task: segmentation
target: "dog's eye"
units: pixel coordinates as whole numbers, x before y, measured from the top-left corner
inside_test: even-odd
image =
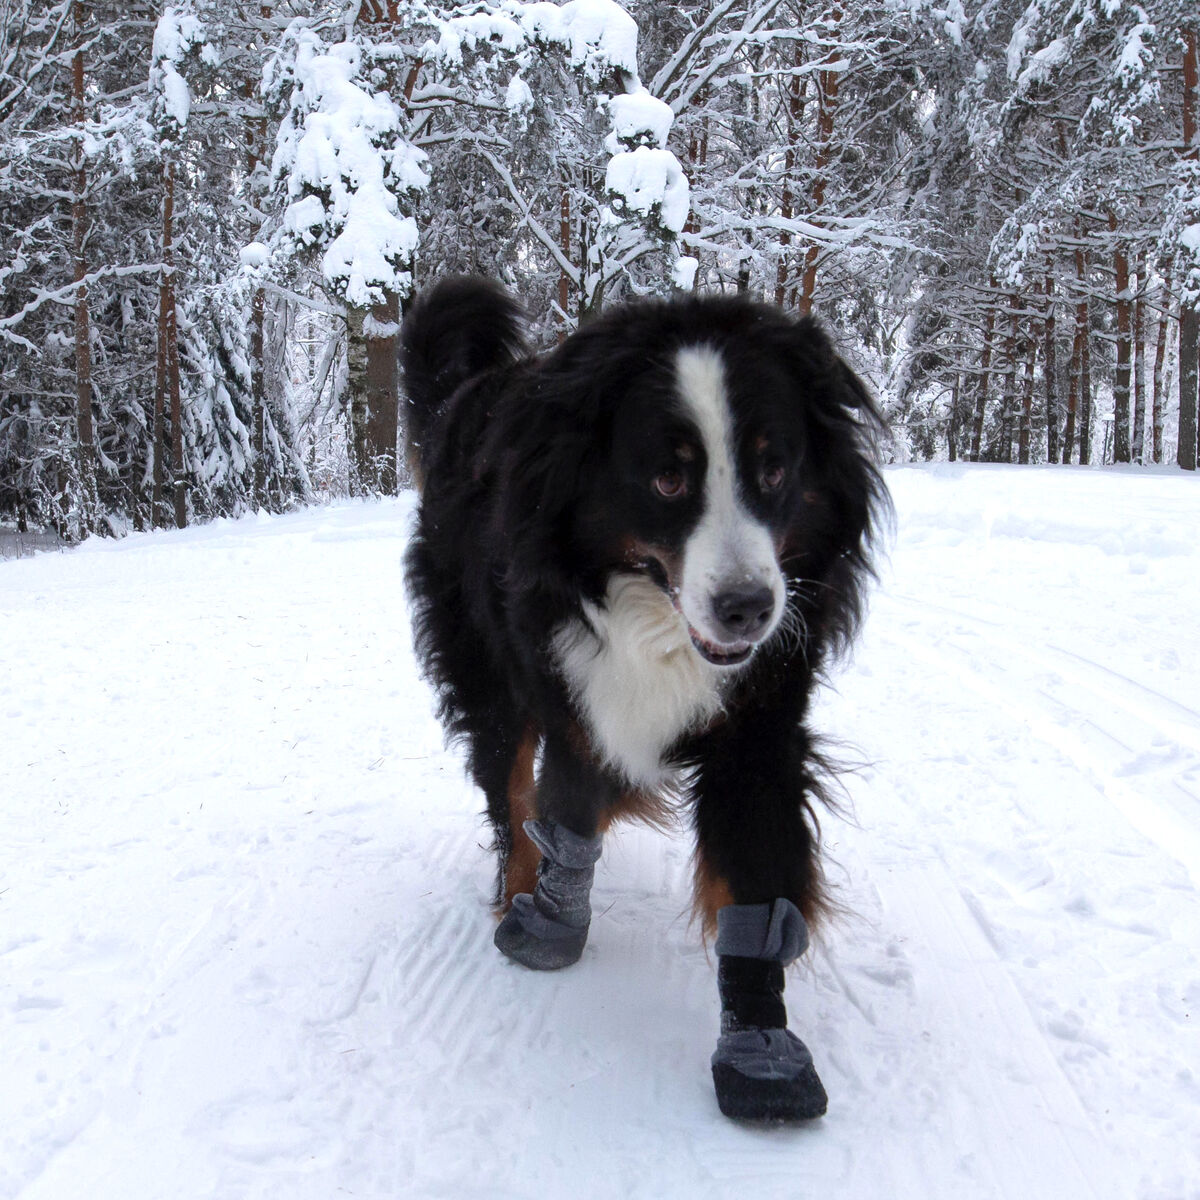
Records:
[[[764,491],[777,491],[782,485],[786,476],[786,467],[781,463],[767,463],[762,466],[760,473],[760,485]]]
[[[687,494],[687,481],[683,472],[676,470],[666,470],[657,475],[653,481],[654,490],[662,497],[668,499],[679,499]]]

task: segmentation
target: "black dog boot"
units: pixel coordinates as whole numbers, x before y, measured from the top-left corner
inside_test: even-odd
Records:
[[[778,899],[768,904],[727,906],[718,910],[718,984],[722,1003],[721,1034],[711,1064],[718,1103],[725,1116],[744,1119],[784,1121],[808,1120],[825,1114],[828,1099],[805,1044],[786,1028],[787,1015],[783,999],[785,967],[808,947],[808,930],[801,912],[787,899]]]
[[[589,896],[602,844],[601,834],[586,838],[552,822],[531,820],[524,823],[524,829],[543,855],[534,892],[515,895],[510,909],[496,928],[494,944],[507,956],[533,970],[555,970],[578,962],[586,943],[591,914]]]

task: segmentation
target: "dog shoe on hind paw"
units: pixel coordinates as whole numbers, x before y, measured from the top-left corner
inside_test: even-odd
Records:
[[[722,1034],[712,1059],[713,1080],[719,1106],[724,1115],[738,1119],[792,1122],[810,1120],[824,1115],[827,1108],[827,1095],[814,1067],[810,1051],[801,1040],[785,1028],[748,1029]]]
[[[581,957],[588,935],[588,926],[577,927],[552,919],[538,909],[533,896],[525,893],[514,897],[512,906],[497,926],[493,940],[497,948],[509,958],[533,970],[556,970],[572,965]]]

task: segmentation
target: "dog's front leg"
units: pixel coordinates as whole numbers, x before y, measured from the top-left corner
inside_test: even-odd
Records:
[[[547,733],[536,797],[537,818],[524,822],[524,830],[542,855],[533,893],[518,893],[497,928],[493,942],[506,956],[532,969],[553,970],[571,965],[579,959],[586,943],[591,919],[590,895],[595,866],[602,849],[601,816],[620,794],[615,783],[575,752],[568,731],[560,734]]]
[[[816,856],[816,840],[806,799],[811,785],[807,735],[801,727],[780,728],[776,739],[769,738],[769,726],[756,724],[752,729],[726,729],[702,757],[696,779],[697,901],[710,932],[715,930],[721,1012],[720,1038],[711,1062],[714,1084],[721,1112],[736,1118],[797,1121],[815,1118],[826,1112],[827,1098],[806,1045],[788,1029],[784,1000],[785,968],[808,948],[808,927],[804,914],[819,906],[819,872]]]

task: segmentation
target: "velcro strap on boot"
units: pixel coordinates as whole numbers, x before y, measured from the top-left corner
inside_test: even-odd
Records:
[[[728,905],[719,909],[717,914],[718,932],[714,948],[717,955],[773,960],[786,965],[804,953],[809,943],[807,924],[796,905],[786,898],[779,898],[771,902],[753,905]]]
[[[718,987],[722,1002],[721,1032],[728,1033],[751,1029],[777,1029],[787,1026],[787,1014],[783,996],[785,982],[783,966],[779,961],[731,956],[719,956]]]
[[[602,835],[586,838],[552,822],[531,820],[524,823],[525,831],[544,856],[531,902],[547,921],[572,928],[587,927],[591,918],[590,894],[594,878],[594,869],[602,849]],[[540,931],[537,936],[548,936]]]

